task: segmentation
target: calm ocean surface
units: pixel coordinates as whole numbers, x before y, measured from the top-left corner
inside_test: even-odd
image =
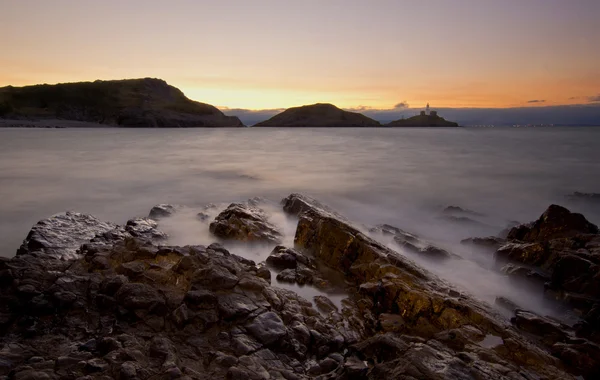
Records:
[[[66,210],[92,213],[101,219],[122,223],[135,216],[146,216],[153,204],[172,203],[197,206],[213,203],[240,201],[259,195],[275,202],[294,191],[309,194],[332,206],[358,224],[389,223],[425,237],[467,258],[472,267],[463,263],[438,265],[422,264],[440,275],[469,289],[476,283],[488,283],[490,290],[481,287],[479,296],[487,300],[496,295],[489,271],[479,271],[489,265],[491,258],[465,251],[458,243],[464,237],[496,234],[511,221],[526,222],[535,219],[553,202],[583,213],[593,223],[600,223],[600,204],[574,203],[565,197],[573,191],[600,192],[600,128],[519,128],[407,129],[144,129],[0,129],[0,255],[12,256],[32,225],[41,219]],[[441,218],[441,210],[449,204],[480,212],[479,225],[456,224]],[[182,243],[208,244],[207,234],[188,234]]]

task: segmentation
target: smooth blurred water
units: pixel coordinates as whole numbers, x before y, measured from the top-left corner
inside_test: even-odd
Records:
[[[436,236],[439,223],[431,224],[431,219],[446,205],[456,205],[486,214],[484,222],[501,228],[510,220],[528,221],[537,217],[552,202],[563,204],[584,213],[591,221],[600,222],[600,211],[592,205],[569,203],[564,196],[574,191],[600,192],[600,128],[470,129],[246,129],[0,129],[0,253],[11,257],[33,223],[65,209],[91,213],[103,219],[121,223],[134,216],[146,215],[153,205],[159,203],[178,203],[190,205],[234,201],[260,195],[277,201],[291,192],[307,192],[337,208],[352,219],[366,224],[384,222],[396,223],[409,230]]]
[[[135,216],[146,216],[153,204],[174,203],[200,207],[208,203],[227,203],[261,195],[275,202],[292,192],[301,192],[314,196],[338,210],[359,225],[389,223],[421,236],[459,255],[464,259],[435,263],[411,257],[435,273],[490,303],[499,295],[524,303],[541,312],[547,312],[541,299],[511,285],[505,277],[492,269],[493,257],[488,253],[476,252],[459,244],[460,238],[496,234],[512,220],[524,222],[535,219],[553,202],[582,213],[594,223],[600,222],[600,204],[572,203],[565,196],[575,191],[600,193],[600,128],[572,128],[504,129],[265,129],[257,128],[233,129],[0,129],[0,255],[12,256],[31,226],[42,218],[67,210],[91,213],[102,219],[122,223]],[[176,243],[210,244],[212,240],[205,225],[201,231],[195,223],[165,225]],[[442,208],[454,205],[479,212],[478,225],[455,223],[442,219]],[[291,244],[294,226],[286,225],[286,241]],[[269,255],[266,251],[257,253],[261,259]]]

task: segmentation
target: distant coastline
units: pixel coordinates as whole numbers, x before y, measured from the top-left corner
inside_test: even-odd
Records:
[[[46,84],[20,87],[9,86],[0,88],[0,128],[160,128],[209,128],[246,127],[238,117],[226,115],[215,107],[211,105],[190,100],[178,89],[159,79],[151,78],[69,83],[51,85]],[[267,120],[256,123],[251,127],[337,128],[385,128],[408,127],[458,127],[458,123],[448,122],[432,111],[404,120],[399,120],[383,125],[379,122],[360,113],[347,111],[326,102],[289,108]]]

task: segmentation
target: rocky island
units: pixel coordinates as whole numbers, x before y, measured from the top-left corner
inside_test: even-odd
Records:
[[[436,111],[429,111],[429,104],[427,104],[426,110],[419,113],[421,114],[405,119],[400,119],[389,123],[384,126],[388,127],[459,127],[458,123],[448,121],[438,115]]]
[[[159,79],[146,78],[140,79],[101,81],[18,87],[11,86],[0,88],[0,126],[97,126],[105,126],[159,128],[217,127],[244,127],[243,123],[236,117],[225,115],[214,106],[190,100],[178,89]]]
[[[514,315],[510,321],[488,306],[419,267],[406,257],[374,240],[379,234],[392,235],[398,243],[429,247],[414,252],[443,259],[438,250],[414,235],[389,225],[376,226],[368,231],[360,231],[339,214],[309,197],[293,193],[281,202],[287,216],[298,221],[293,247],[281,245],[282,232],[270,220],[259,200],[230,204],[212,220],[198,219],[198,228],[210,228],[215,240],[208,245],[172,246],[160,228],[162,221],[175,217],[181,208],[162,204],[152,208],[148,218],[132,219],[123,227],[87,215],[71,212],[46,219],[34,226],[13,259],[0,259],[0,376],[9,379],[314,379],[574,379],[578,376],[595,380],[600,374],[598,266],[600,262],[600,237],[597,226],[559,206],[551,206],[537,221],[511,229],[506,237],[494,237],[492,246],[483,239],[471,239],[464,244],[482,243],[501,260],[524,267],[513,276],[524,276],[532,281],[547,281],[546,294],[559,298],[580,312],[581,321],[571,327],[501,299]],[[346,296],[338,305],[323,294],[307,300],[275,281],[303,284],[324,290],[341,287]],[[265,263],[236,255],[220,244],[229,241],[273,247]],[[528,277],[527,270],[542,267],[548,278]],[[332,273],[344,278],[341,284],[330,281]]]
[[[318,103],[316,104],[290,108],[278,114],[267,120],[254,125],[254,127],[379,127],[380,123],[359,113],[345,111],[331,104]]]

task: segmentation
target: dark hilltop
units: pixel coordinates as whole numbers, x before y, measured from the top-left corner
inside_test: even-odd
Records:
[[[255,127],[379,127],[380,123],[359,113],[345,111],[331,104],[318,103],[316,104],[290,108],[280,113],[265,121],[256,124]]]
[[[142,127],[176,128],[199,127],[244,127],[243,123],[236,117],[225,115],[214,106],[190,100],[178,89],[159,79],[145,78],[137,79],[68,83],[49,85],[45,84],[22,87],[7,86],[0,89],[0,121],[9,126],[19,126],[26,125],[31,121],[53,121],[56,125],[63,121],[74,121],[97,124],[96,126]]]

